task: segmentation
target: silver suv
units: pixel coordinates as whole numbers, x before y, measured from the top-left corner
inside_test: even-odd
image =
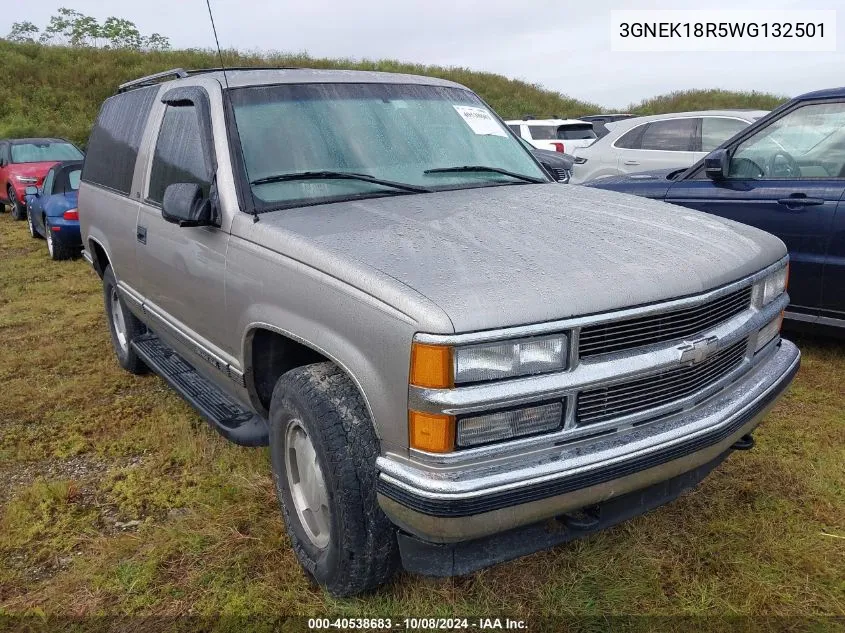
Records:
[[[125,84],[104,103],[89,141],[78,201],[85,255],[101,277],[114,351],[129,372],[155,371],[227,439],[246,446],[269,445],[276,488],[290,538],[302,566],[334,595],[354,595],[380,585],[399,567],[430,575],[461,574],[591,533],[667,502],[702,479],[732,451],[753,445],[750,433],[799,369],[799,350],[779,335],[788,271],[784,243],[755,228],[656,202],[596,189],[557,186],[486,104],[468,88],[440,79],[368,72],[278,69],[162,73]]]

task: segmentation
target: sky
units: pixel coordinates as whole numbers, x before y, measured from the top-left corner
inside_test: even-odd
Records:
[[[315,57],[381,59],[385,58],[417,63],[466,67],[521,79],[612,110],[673,90],[708,88],[763,91],[790,96],[817,89],[845,85],[845,3],[841,0],[710,0],[706,3],[678,0],[660,2],[613,0],[309,0],[298,2],[248,0],[211,0],[221,46],[246,51],[306,52]],[[722,52],[650,53],[612,52],[610,44],[610,11],[614,9],[704,9],[837,9],[837,52]],[[5,8],[0,14],[0,35],[6,34],[14,21],[29,20],[42,28],[61,5],[102,20],[110,15],[130,19],[145,36],[156,31],[170,38],[173,48],[211,48],[214,44],[204,0],[2,0]]]

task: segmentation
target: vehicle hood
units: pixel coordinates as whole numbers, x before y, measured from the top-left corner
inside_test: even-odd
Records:
[[[450,318],[456,333],[534,323],[613,310],[693,294],[718,287],[758,271],[787,254],[780,239],[755,228],[669,204],[594,188],[540,184],[501,186],[379,198],[264,213],[246,237],[269,248],[289,253],[357,287],[377,288],[379,275],[387,288],[396,280],[437,305]]]
[[[631,174],[603,177],[583,184],[584,186],[605,189],[652,198],[663,199],[675,180],[669,179],[670,175],[685,170],[681,168],[672,168],[646,171]]]

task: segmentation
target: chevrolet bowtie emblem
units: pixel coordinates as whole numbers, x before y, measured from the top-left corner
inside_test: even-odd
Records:
[[[718,347],[718,337],[713,336],[689,342],[686,342],[677,348],[680,352],[680,359],[681,363],[691,365],[696,365],[707,359],[710,355]]]

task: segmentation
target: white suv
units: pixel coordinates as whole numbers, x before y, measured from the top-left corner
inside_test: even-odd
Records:
[[[711,110],[709,111],[674,113],[632,118],[606,124],[609,133],[585,148],[578,148],[572,152],[576,157],[570,182],[578,184],[599,178],[660,169],[688,168],[723,142],[768,112],[757,110]]]
[[[592,123],[583,120],[554,118],[550,119],[535,119],[530,118],[522,120],[511,120],[506,122],[510,129],[519,137],[526,140],[539,149],[570,153],[576,148],[587,147],[595,141],[597,136],[593,129]]]

